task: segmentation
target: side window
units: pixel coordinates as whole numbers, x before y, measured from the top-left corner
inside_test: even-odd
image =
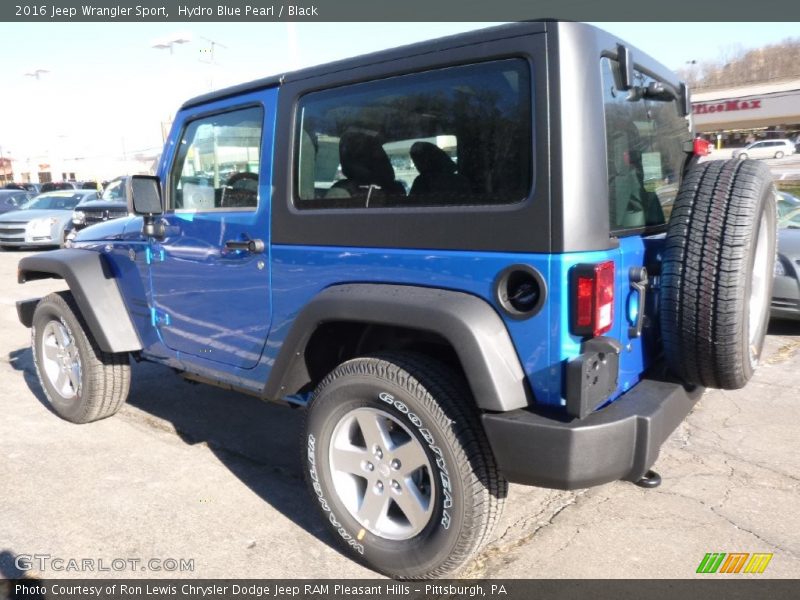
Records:
[[[492,204],[512,204],[527,198],[532,182],[531,84],[529,63],[521,59],[508,59],[478,64],[446,68],[311,93],[300,99],[295,147],[295,203],[300,208],[360,208]]]
[[[256,208],[258,201],[258,175],[263,116],[263,109],[258,106],[204,117],[189,122],[184,129],[170,175],[169,201],[171,209],[205,211]]]
[[[686,119],[680,115],[676,101],[644,100],[631,93],[619,90],[618,62],[603,57],[601,64],[604,89],[610,221],[612,231],[617,233],[662,225],[668,220],[678,189],[680,178],[687,155],[683,149],[691,137]],[[654,79],[635,71],[635,86],[647,86]]]

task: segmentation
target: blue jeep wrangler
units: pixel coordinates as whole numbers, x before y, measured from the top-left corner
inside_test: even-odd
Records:
[[[734,389],[746,385],[757,364],[765,336],[775,251],[776,216],[770,172],[755,160],[700,162],[694,151],[688,90],[673,74],[650,57],[597,29],[580,23],[527,22],[458,35],[246,83],[189,100],[179,110],[155,176],[133,176],[127,189],[132,216],[89,227],[78,234],[71,248],[25,257],[19,263],[19,281],[63,277],[70,290],[18,304],[19,318],[31,331],[38,378],[56,413],[80,424],[114,415],[129,394],[130,358],[167,364],[191,379],[302,407],[307,412],[301,455],[313,502],[346,550],[379,572],[402,578],[438,577],[457,572],[482,546],[499,518],[509,482],[563,489],[582,488],[622,479],[653,487],[661,478],[651,470],[663,442],[690,411],[705,387]]]

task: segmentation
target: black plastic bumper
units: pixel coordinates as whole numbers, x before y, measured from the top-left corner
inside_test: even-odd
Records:
[[[682,384],[645,379],[609,406],[582,419],[571,419],[522,409],[505,413],[483,414],[482,421],[499,467],[510,482],[560,489],[584,488],[621,479],[635,481],[641,478],[657,459],[660,447],[690,411],[703,392],[703,388],[686,389]]]

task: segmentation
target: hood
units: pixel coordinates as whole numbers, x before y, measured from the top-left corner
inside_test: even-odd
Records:
[[[127,210],[127,204],[124,202],[116,202],[108,200],[95,200],[91,201],[83,202],[76,206],[75,210],[104,210],[108,209],[113,210]]]
[[[63,221],[71,219],[72,210],[58,210],[36,209],[34,210],[25,210],[11,211],[1,215],[0,221],[5,222],[27,222],[39,218],[54,217]]]
[[[127,238],[136,239],[141,239],[141,218],[133,217],[128,216],[110,220],[94,224],[79,231],[75,238],[75,242],[85,242],[111,240],[118,240]],[[138,222],[138,226],[130,227],[125,226],[132,222]]]

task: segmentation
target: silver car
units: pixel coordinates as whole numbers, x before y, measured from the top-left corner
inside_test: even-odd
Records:
[[[787,139],[774,139],[754,142],[741,149],[734,150],[732,154],[732,158],[738,158],[743,160],[749,158],[755,159],[768,158],[774,158],[779,159],[792,154],[795,152],[795,144],[791,141]]]
[[[71,222],[73,209],[80,201],[98,197],[95,190],[64,190],[44,193],[33,198],[19,209],[0,215],[0,248],[7,249],[25,247],[63,246],[65,239],[65,228]]]

